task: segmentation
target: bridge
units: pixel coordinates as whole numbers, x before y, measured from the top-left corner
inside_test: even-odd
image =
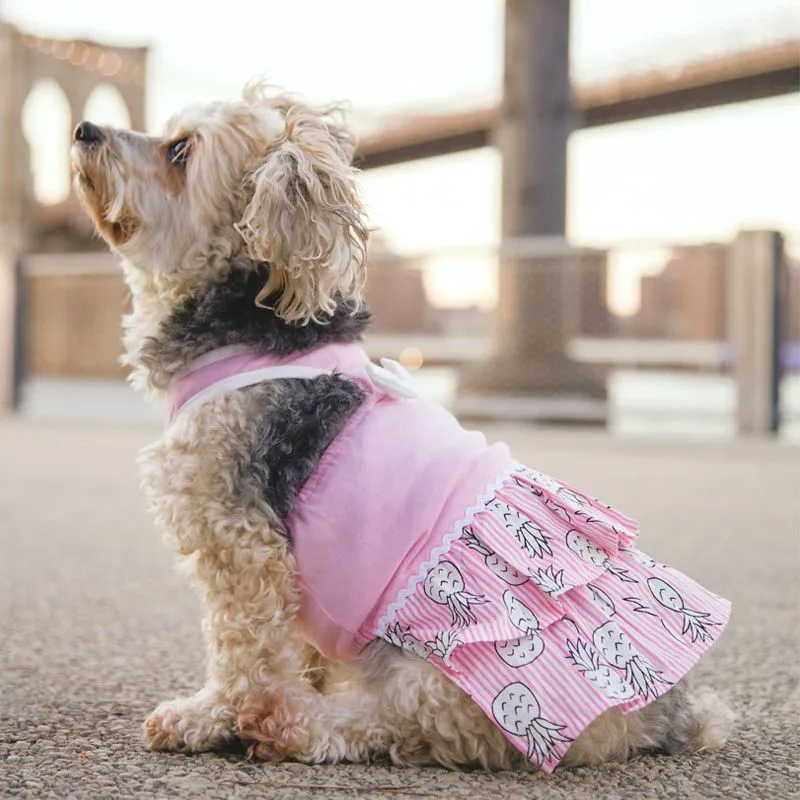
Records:
[[[573,397],[602,402],[606,389],[593,366],[629,357],[631,351],[595,341],[577,341],[571,320],[598,308],[605,279],[606,252],[574,248],[565,240],[567,141],[572,130],[796,92],[800,83],[800,16],[774,27],[772,37],[756,41],[748,29],[746,47],[738,41],[710,53],[707,41],[688,57],[684,42],[670,53],[670,63],[624,68],[613,77],[570,80],[570,0],[505,0],[505,94],[501,103],[451,114],[404,117],[363,138],[357,157],[365,170],[494,144],[502,154],[502,244],[500,249],[498,323],[493,347],[465,339],[442,343],[420,339],[371,343],[413,361],[422,356],[427,364],[466,361],[459,388],[473,403],[541,397],[562,405]],[[30,153],[19,123],[20,111],[33,84],[46,77],[57,81],[66,96],[73,122],[81,118],[88,94],[100,82],[112,83],[126,102],[133,127],[143,127],[148,48],[126,48],[78,40],[58,40],[25,33],[0,22],[0,49],[5,69],[0,72],[0,170],[0,242],[7,252],[0,267],[0,304],[5,322],[0,327],[0,361],[13,366],[19,361],[20,317],[18,255],[31,267],[31,253],[82,251],[80,273],[89,269],[87,250],[99,247],[73,197],[49,208],[36,202],[31,190]],[[732,296],[761,300],[774,294],[773,266],[781,261],[779,239],[766,234],[743,238],[734,248],[739,278]],[[638,352],[637,359],[719,361],[719,350],[655,351],[651,348]],[[64,291],[76,292],[63,262],[47,280],[64,282]],[[109,275],[97,274],[92,284],[97,293],[117,291]],[[767,335],[756,354],[764,365],[778,345]],[[103,309],[119,309],[118,297],[109,303],[92,303],[93,318]],[[52,335],[53,351],[62,354],[64,336]],[[766,401],[758,414],[772,424],[771,408]],[[66,305],[72,316],[65,328],[77,330],[75,308]],[[94,342],[107,339],[96,328],[88,332]],[[44,337],[48,326],[30,325],[31,330]],[[774,383],[760,375],[757,383],[771,390]],[[761,322],[770,318],[766,306],[757,311]],[[509,251],[510,243],[528,243],[518,252]],[[81,290],[80,303],[89,302],[90,292]],[[589,332],[594,338],[605,335],[603,329]],[[116,319],[102,322],[115,331]],[[761,274],[765,286],[754,286]]]
[[[787,94],[800,91],[800,36],[671,65],[641,69],[598,82],[572,85],[572,97],[577,128],[590,128],[650,117]],[[364,137],[357,152],[361,169],[372,169],[424,158],[491,146],[502,115],[501,104],[496,104],[448,114],[407,116]]]

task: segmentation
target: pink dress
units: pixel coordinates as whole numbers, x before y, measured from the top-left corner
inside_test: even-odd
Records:
[[[391,362],[386,370],[371,365],[359,345],[331,345],[285,359],[224,350],[205,358],[173,385],[170,419],[191,404],[223,391],[275,378],[340,373],[360,384],[367,397],[325,454],[299,494],[286,524],[292,534],[303,598],[302,619],[307,637],[327,658],[350,658],[378,637],[430,661],[470,696],[514,745],[544,772],[552,771],[576,737],[601,713],[616,705],[624,714],[648,704],[681,679],[718,637],[727,622],[731,605],[678,571],[653,560],[636,549],[637,526],[633,520],[571,486],[513,461],[505,445],[488,445],[481,434],[466,431],[440,406],[412,396],[401,370]]]

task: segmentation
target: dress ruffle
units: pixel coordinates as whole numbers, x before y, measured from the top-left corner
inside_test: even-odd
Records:
[[[437,548],[438,557],[402,604],[395,604],[379,635],[437,665],[478,704],[513,743],[544,771],[552,771],[574,740],[598,715],[616,705],[625,713],[650,703],[680,680],[719,636],[729,617],[730,604],[678,572],[636,550],[637,523],[612,508],[566,484],[520,465],[489,492],[456,536],[444,536],[450,547]]]

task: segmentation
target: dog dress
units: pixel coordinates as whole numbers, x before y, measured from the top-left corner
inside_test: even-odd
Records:
[[[332,344],[283,358],[260,354],[225,347],[198,360],[170,389],[170,418],[173,422],[190,407],[220,392],[279,378],[310,379],[322,374],[340,374],[363,387],[364,400],[326,450],[299,493],[285,523],[291,535],[302,596],[301,618],[307,638],[326,658],[347,660],[379,637],[432,663],[469,695],[516,747],[543,771],[551,773],[576,737],[597,717],[612,706],[627,714],[653,701],[681,679],[716,640],[729,619],[730,603],[636,548],[638,528],[632,519],[572,486],[514,461],[504,444],[489,445],[480,433],[465,431],[443,407],[415,396],[407,373],[395,362],[371,363],[358,344]]]

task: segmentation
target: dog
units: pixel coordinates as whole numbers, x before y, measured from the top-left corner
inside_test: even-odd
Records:
[[[466,433],[449,414],[416,397],[407,373],[395,362],[370,363],[358,344],[371,316],[363,301],[369,231],[352,160],[356,145],[339,106],[319,108],[252,83],[237,100],[189,108],[169,121],[161,137],[81,123],[75,130],[71,155],[77,194],[99,233],[120,259],[134,307],[123,323],[125,356],[133,385],[169,411],[164,436],[141,454],[143,485],[155,519],[203,599],[208,681],[195,695],[162,702],[144,722],[144,742],[150,749],[195,752],[243,745],[254,758],[325,763],[387,759],[397,764],[500,769],[595,764],[648,752],[680,753],[721,747],[733,715],[713,693],[692,687],[686,673],[727,623],[728,602],[635,549],[636,523],[574,487],[514,462],[504,445],[489,446],[479,433]]]

